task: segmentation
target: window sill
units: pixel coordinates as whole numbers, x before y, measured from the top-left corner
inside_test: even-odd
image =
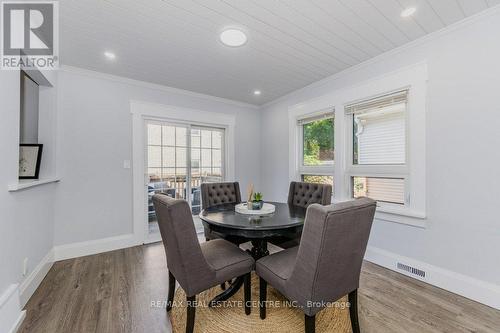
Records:
[[[422,212],[417,211],[413,211],[409,209],[405,208],[378,207],[375,215],[375,219],[384,221],[393,222],[416,227],[423,228],[427,228],[426,219],[426,214]]]
[[[395,207],[383,206],[377,206],[375,215],[375,219],[378,220],[390,222],[397,223],[420,228],[426,228],[427,226],[426,219],[427,217],[425,213],[423,212],[411,210],[408,208]],[[348,200],[338,200],[332,198],[332,203],[337,203],[342,202]]]
[[[36,180],[29,180],[31,179],[23,180],[19,180],[18,183],[12,184],[8,186],[8,191],[10,192],[14,192],[19,191],[33,187],[51,183],[59,182],[61,178],[57,177],[50,177],[48,178],[44,178]]]

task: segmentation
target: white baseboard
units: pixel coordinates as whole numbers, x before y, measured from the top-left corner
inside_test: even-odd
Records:
[[[11,329],[8,333],[16,333],[19,329],[21,325],[26,317],[26,310],[21,310],[19,315],[17,319]]]
[[[19,284],[11,284],[4,292],[0,297],[0,332],[12,333],[16,333],[23,321],[26,315],[26,311],[21,310],[21,306],[19,300]]]
[[[23,309],[30,298],[36,290],[49,271],[52,266],[54,262],[54,251],[52,248],[47,254],[38,264],[26,279],[21,283],[19,287],[20,296],[20,304]]]
[[[36,290],[52,266],[55,261],[63,260],[73,258],[100,253],[120,249],[137,245],[133,234],[124,235],[96,240],[71,244],[56,246],[50,250],[47,254],[39,263],[25,280],[19,285],[19,299],[20,307],[23,308]]]
[[[79,257],[101,253],[125,248],[135,246],[141,244],[136,239],[132,233],[124,235],[83,242],[54,246],[54,259],[57,261]]]
[[[369,246],[366,251],[365,260],[369,261],[378,265],[422,281],[443,289],[465,297],[496,309],[500,310],[500,286],[445,269],[440,268],[412,258],[406,257],[378,248]],[[420,277],[399,269],[397,267],[398,262],[417,268],[426,272],[425,278]]]

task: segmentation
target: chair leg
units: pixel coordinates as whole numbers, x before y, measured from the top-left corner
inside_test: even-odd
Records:
[[[251,273],[249,273],[244,276],[244,302],[245,314],[250,316],[251,312]]]
[[[168,312],[171,310],[174,296],[175,288],[176,281],[174,276],[169,270],[168,285],[169,283],[168,290],[168,296],[166,310]]]
[[[187,312],[186,329],[186,333],[193,333],[194,329],[195,317],[196,306],[195,308],[196,294],[195,296],[187,297]]]
[[[348,298],[350,305],[349,309],[351,322],[352,329],[353,333],[360,333],[360,330],[358,318],[358,314],[357,295],[357,289],[348,294]]]
[[[259,302],[260,318],[265,320],[266,316],[266,309],[267,289],[267,282],[262,278],[260,278],[260,289]]]
[[[315,315],[311,316],[305,315],[305,333],[315,333]]]

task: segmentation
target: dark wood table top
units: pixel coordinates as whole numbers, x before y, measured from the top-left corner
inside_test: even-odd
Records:
[[[202,211],[199,215],[205,227],[212,231],[225,236],[243,238],[252,241],[252,248],[249,252],[255,260],[257,260],[270,254],[267,248],[267,243],[268,239],[285,236],[292,237],[301,233],[304,222],[306,210],[302,208],[291,207],[284,203],[268,202],[275,206],[275,212],[271,214],[259,215],[248,215],[235,212],[235,204],[218,205]],[[224,292],[216,296],[211,302],[216,304],[227,299],[236,293],[243,283],[242,277],[236,279]]]
[[[200,219],[211,228],[218,231],[224,231],[229,234],[245,236],[263,237],[268,236],[278,235],[284,232],[295,231],[302,228],[304,221],[306,210],[302,208],[290,207],[285,203],[268,202],[275,206],[275,212],[271,214],[261,215],[247,215],[235,212],[234,205],[222,205],[203,210],[199,215]]]

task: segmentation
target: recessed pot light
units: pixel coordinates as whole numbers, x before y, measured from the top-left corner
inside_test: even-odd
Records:
[[[254,95],[258,96],[261,95],[261,91],[259,90],[254,90],[253,94],[254,92]]]
[[[105,52],[104,53],[105,57],[110,60],[114,60],[116,59],[116,55],[113,52],[107,51]]]
[[[416,8],[414,7],[409,7],[405,9],[401,12],[401,17],[405,18],[408,17],[412,16],[416,11]]]
[[[227,46],[234,47],[242,46],[243,45],[247,42],[247,38],[246,34],[242,31],[237,29],[231,28],[232,29],[227,29],[223,31],[220,35],[220,38],[221,42]]]

